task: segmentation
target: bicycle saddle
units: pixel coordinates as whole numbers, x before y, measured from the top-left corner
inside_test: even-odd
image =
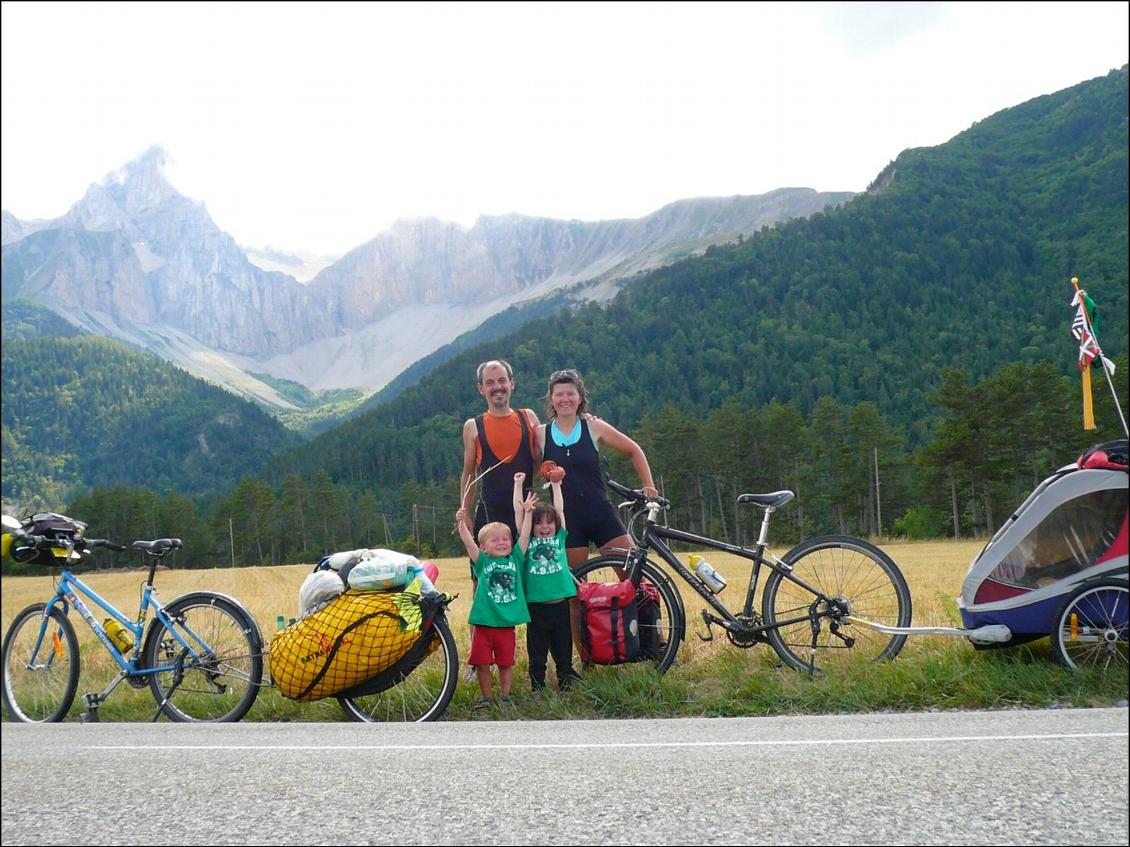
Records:
[[[775,509],[779,508],[792,500],[795,496],[794,492],[786,490],[764,494],[746,494],[740,495],[737,499],[737,503],[749,503],[766,508],[771,508]]]

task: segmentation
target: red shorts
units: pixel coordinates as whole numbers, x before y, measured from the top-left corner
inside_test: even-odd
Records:
[[[515,652],[516,636],[514,627],[493,627],[474,624],[471,642],[471,649],[468,663],[472,665],[489,665],[494,664],[501,668],[513,667],[515,660]]]

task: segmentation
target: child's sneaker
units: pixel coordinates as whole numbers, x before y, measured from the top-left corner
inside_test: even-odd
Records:
[[[477,667],[474,665],[467,665],[463,678],[464,682],[474,682],[477,678]]]
[[[486,712],[491,708],[492,702],[491,698],[485,697],[480,697],[474,704],[472,707],[472,711],[478,713]]]

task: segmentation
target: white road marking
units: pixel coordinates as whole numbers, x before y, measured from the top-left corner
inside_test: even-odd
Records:
[[[311,751],[417,751],[440,750],[445,751],[468,750],[480,751],[503,750],[574,750],[620,748],[636,749],[653,748],[760,747],[895,744],[1009,742],[1007,741],[1124,738],[1130,736],[1128,732],[1014,735],[917,737],[860,739],[815,739],[779,740],[667,742],[607,742],[512,744],[433,744],[333,745],[92,745],[86,749],[102,751]]]

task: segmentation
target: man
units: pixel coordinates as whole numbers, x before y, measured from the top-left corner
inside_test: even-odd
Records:
[[[477,390],[487,402],[487,411],[466,421],[463,428],[464,461],[460,484],[462,496],[460,506],[470,515],[478,493],[478,505],[474,512],[473,534],[488,522],[497,521],[507,524],[515,535],[513,500],[514,473],[526,473],[523,495],[528,494],[540,460],[536,445],[536,433],[540,422],[535,412],[529,409],[511,410],[510,402],[515,383],[510,365],[503,360],[491,360],[478,365],[476,377]]]
[[[478,504],[475,510],[472,534],[476,537],[481,528],[491,522],[501,522],[509,527],[514,537],[519,534],[514,522],[513,492],[515,473],[524,472],[523,497],[529,493],[540,458],[536,446],[536,434],[541,421],[531,409],[511,410],[510,400],[515,385],[511,366],[503,360],[490,360],[479,365],[476,374],[477,391],[487,401],[487,412],[466,420],[463,429],[464,462],[460,483],[461,500],[460,508],[469,515],[478,493]],[[470,665],[467,678],[473,678],[473,672]],[[472,583],[475,584],[472,562]]]

